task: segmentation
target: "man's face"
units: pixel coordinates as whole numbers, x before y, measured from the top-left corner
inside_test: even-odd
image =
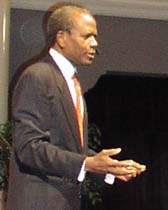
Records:
[[[96,39],[97,35],[97,30],[96,23],[94,18],[88,14],[83,14],[75,13],[73,17],[74,21],[74,26],[71,30],[70,33],[66,32],[67,33],[66,38],[66,42],[65,47],[63,51],[64,56],[76,64],[83,65],[87,65],[92,63],[95,56],[96,50],[98,44]]]

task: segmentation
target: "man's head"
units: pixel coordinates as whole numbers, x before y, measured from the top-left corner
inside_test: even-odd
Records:
[[[75,63],[84,65],[91,64],[94,58],[96,49],[98,45],[96,38],[97,36],[97,31],[96,22],[92,14],[86,9],[78,5],[73,4],[69,3],[61,3],[63,4],[58,4],[49,10],[49,15],[47,23],[47,39],[50,46],[54,48],[68,59]]]

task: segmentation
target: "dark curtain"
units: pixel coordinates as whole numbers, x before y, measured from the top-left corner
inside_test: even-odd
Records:
[[[143,174],[127,183],[116,180],[114,186],[105,185],[102,190],[103,204],[103,209],[108,210],[168,210],[168,147],[168,78],[164,77],[158,77],[146,75],[112,74],[107,74],[102,76],[94,87],[85,94],[88,110],[89,122],[95,124],[99,129],[101,133],[101,147],[103,148],[122,147],[122,152],[115,158],[122,159],[134,159],[134,160],[147,165],[147,171]]]

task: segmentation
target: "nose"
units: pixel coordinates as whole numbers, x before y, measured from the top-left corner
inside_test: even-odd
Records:
[[[98,47],[98,43],[96,37],[94,36],[91,37],[91,42],[90,42],[92,47],[97,48]]]

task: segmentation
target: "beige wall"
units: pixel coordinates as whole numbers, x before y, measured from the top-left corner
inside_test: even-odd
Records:
[[[10,17],[9,10],[9,1],[7,0],[1,0],[0,3],[0,123],[2,123],[6,122],[8,116],[7,111],[8,113],[8,70],[9,56],[8,52],[9,42],[9,15]]]

